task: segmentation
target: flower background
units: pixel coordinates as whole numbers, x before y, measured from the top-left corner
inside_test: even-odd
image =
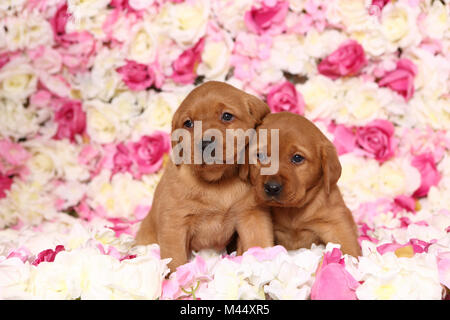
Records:
[[[450,6],[448,0],[238,0],[4,0],[0,2],[0,298],[103,299],[335,299],[444,299],[450,287],[450,48]],[[167,260],[160,260],[158,245],[133,246],[133,237],[152,204],[152,197],[170,150],[169,138],[171,117],[182,100],[195,86],[209,80],[225,81],[265,100],[274,112],[287,110],[310,118],[335,144],[344,170],[338,184],[358,224],[363,255],[358,259],[342,255],[337,244],[287,251],[283,248],[251,249],[241,257],[207,250],[200,252],[167,279]]]

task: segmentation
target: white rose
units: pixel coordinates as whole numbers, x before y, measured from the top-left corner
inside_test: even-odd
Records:
[[[284,70],[292,74],[303,74],[305,68],[304,64],[308,58],[307,54],[305,53],[305,49],[300,40],[298,36],[294,34],[283,34],[274,37],[272,46],[270,54],[270,60],[273,66],[277,67],[279,69]]]
[[[356,31],[351,34],[351,38],[357,40],[363,47],[365,52],[372,56],[377,57],[381,56],[387,53],[392,53],[396,51],[397,47],[388,40],[386,38],[378,26],[374,28],[369,28],[364,31]]]
[[[420,9],[416,7],[411,7],[407,4],[399,3],[394,4],[390,2],[382,9],[381,22],[381,31],[386,38],[394,45],[398,47],[406,47],[419,44],[421,40],[417,26],[417,18],[420,12]]]
[[[333,24],[338,24],[342,23],[346,28],[346,30],[351,32],[364,30],[368,28],[372,28],[376,23],[377,17],[369,14],[369,4],[364,0],[338,0],[327,3],[326,8],[326,16],[328,20]]]
[[[230,67],[230,60],[231,52],[233,48],[233,41],[229,35],[224,32],[222,34],[223,39],[219,41],[211,40],[208,38],[206,38],[204,49],[202,53],[202,60],[198,67],[197,72],[200,75],[204,75],[207,80],[211,80],[224,81]]]
[[[136,24],[132,27],[130,40],[127,44],[128,50],[128,59],[137,61],[138,63],[148,64],[154,61],[156,56],[156,51],[158,47],[158,41],[157,34],[155,34],[155,23],[142,23],[140,24]]]
[[[387,119],[386,108],[392,101],[392,96],[384,90],[381,90],[376,83],[363,81],[359,78],[352,78],[348,79],[343,79],[342,85],[340,88],[345,94],[339,104],[340,106],[339,111],[336,113],[335,118],[339,123],[346,123],[354,125],[363,125],[377,118]]]
[[[100,174],[95,177],[88,185],[88,194],[91,195],[88,199],[89,205],[93,208],[100,206],[104,208],[110,217],[123,217],[128,218],[133,217],[135,208],[140,205],[145,206],[150,206],[153,197],[152,188],[141,181],[133,179],[129,173],[118,173],[114,175],[110,181],[111,172],[107,170],[103,170]]]
[[[102,10],[106,9],[110,1],[111,0],[68,0],[68,12],[72,14],[73,17],[77,20],[87,17],[93,17],[99,14]]]
[[[38,110],[32,107],[25,108],[23,103],[9,99],[0,97],[0,130],[5,136],[9,136],[16,140],[21,138],[30,137],[36,134],[40,129],[39,123],[45,119],[50,119],[51,115],[49,110],[43,110],[45,109]]]
[[[2,256],[0,256],[0,299],[30,299],[31,297],[24,291],[27,287],[29,282],[30,272],[30,263],[24,263],[18,258],[12,258],[6,259]]]
[[[129,0],[128,3],[130,6],[131,7],[136,10],[143,10],[151,6],[152,6],[155,1],[156,0]]]
[[[45,219],[53,219],[57,213],[54,207],[54,200],[50,193],[52,186],[48,185],[42,185],[39,181],[26,182],[19,179],[15,179],[8,193],[6,198],[0,199],[0,228],[16,223],[19,218],[22,222],[36,225]]]
[[[143,135],[150,134],[155,130],[161,130],[169,132],[171,129],[172,116],[181,103],[186,94],[174,92],[164,91],[163,92],[150,94],[148,102],[148,106],[142,114],[138,118],[133,128],[133,137],[136,138]]]
[[[303,84],[297,84],[296,88],[303,96],[306,105],[305,110],[305,116],[311,119],[320,118],[331,118],[337,111],[338,105],[337,101],[338,93],[338,87],[335,82],[327,77],[321,75],[317,75],[307,81]]]
[[[344,33],[333,30],[326,30],[320,33],[314,29],[309,31],[304,39],[303,48],[305,53],[310,56],[316,58],[320,58],[326,56],[338,48],[344,41],[348,39]]]
[[[66,26],[66,33],[87,31],[91,34],[97,39],[104,40],[106,41],[106,35],[104,31],[104,25],[107,19],[111,12],[105,9],[102,9],[96,14],[92,16],[86,16],[78,17],[72,16],[73,18],[68,20]]]
[[[11,61],[0,70],[0,95],[15,100],[19,100],[27,98],[32,93],[36,90],[37,82],[37,78],[33,69],[24,58],[16,58]]]
[[[104,103],[99,100],[93,100],[85,102],[83,107],[86,111],[87,119],[87,132],[94,141],[98,143],[110,143],[114,141],[117,137],[120,129],[120,124],[116,114],[110,110],[110,105]]]
[[[409,159],[396,158],[385,162],[380,166],[379,175],[380,180],[379,191],[379,196],[391,197],[404,194],[406,195],[410,195],[421,185],[421,179],[420,172],[414,167],[410,163]]]
[[[41,45],[51,45],[53,42],[53,32],[48,21],[41,16],[33,14],[26,14],[25,16],[17,17],[7,17],[6,24],[8,28],[5,35],[6,45],[11,52],[19,49],[31,48],[29,49],[35,48]]]
[[[449,34],[450,26],[450,10],[448,4],[446,5],[439,1],[430,2],[431,6],[427,10],[424,20],[421,23],[421,30],[424,34],[424,36],[434,39],[441,39],[447,34]]]
[[[212,9],[214,13],[215,18],[226,30],[230,32],[233,37],[236,37],[237,34],[242,31],[247,31],[244,20],[244,13],[252,8],[253,1],[251,0],[236,1],[232,0],[228,0],[224,1],[213,1],[212,5]]]
[[[195,1],[179,3],[174,3],[166,2],[162,8],[157,19],[167,34],[171,38],[184,48],[187,48],[193,45],[205,34],[210,10],[210,3],[206,0],[195,0]]]
[[[13,12],[16,11],[21,11],[23,7],[23,5],[28,1],[26,0],[3,0],[0,4],[0,17],[1,17],[3,12],[7,12],[8,10]]]
[[[162,286],[162,282],[165,276],[168,272],[167,264],[167,260],[161,260],[150,255],[146,256],[139,256],[133,259],[123,260],[118,267],[114,270],[113,279],[111,287],[113,288],[113,299],[156,299],[160,297]]]
[[[448,129],[450,126],[450,98],[432,99],[416,93],[415,95],[409,102],[410,109],[409,110],[410,114],[408,115],[412,124],[417,125],[423,128],[429,126],[436,130]]]

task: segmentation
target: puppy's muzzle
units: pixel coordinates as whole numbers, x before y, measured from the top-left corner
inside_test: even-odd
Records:
[[[271,197],[276,196],[280,194],[282,190],[282,185],[277,182],[271,181],[270,181],[264,184],[264,190],[267,195]]]

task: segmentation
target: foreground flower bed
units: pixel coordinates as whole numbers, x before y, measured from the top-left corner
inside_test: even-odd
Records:
[[[445,299],[450,285],[450,197],[450,8],[446,1],[416,0],[381,1],[359,0],[257,0],[223,1],[191,0],[8,0],[0,2],[0,298],[118,299]],[[167,261],[159,258],[158,246],[134,247],[132,238],[151,207],[153,193],[168,157],[172,114],[187,94],[197,85],[208,80],[225,81],[266,101],[273,112],[288,111],[301,114],[314,121],[336,146],[343,169],[338,185],[358,224],[363,254],[359,259],[343,256],[335,244],[287,252],[281,247],[249,250],[243,257],[210,251],[194,253],[193,260],[168,276]]]

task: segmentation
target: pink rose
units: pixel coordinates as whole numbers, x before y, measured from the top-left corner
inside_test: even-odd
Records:
[[[414,92],[414,78],[417,73],[417,68],[411,60],[405,59],[401,59],[397,61],[396,69],[392,71],[388,72],[379,80],[378,85],[381,87],[387,87],[392,90],[403,96],[406,101],[407,101],[413,96]]]
[[[55,121],[58,125],[58,128],[54,138],[58,140],[62,139],[67,138],[73,142],[75,135],[84,133],[86,126],[86,115],[81,106],[81,102],[73,100],[65,99],[63,104],[55,114]]]
[[[358,127],[356,130],[356,145],[362,150],[364,155],[372,157],[381,162],[386,161],[394,155],[396,144],[393,138],[395,128],[392,123],[386,120],[377,119],[362,127]]]
[[[304,112],[305,103],[302,96],[300,92],[298,92],[293,84],[288,81],[283,82],[283,83],[273,86],[270,90],[267,96],[267,102],[272,112],[288,111],[294,113],[302,115]]]
[[[334,140],[333,142],[339,155],[346,154],[344,153],[352,152],[356,147],[356,137],[353,129],[347,127],[343,125],[337,125],[333,132],[334,136]]]
[[[258,8],[253,6],[250,10],[245,13],[244,18],[245,23],[248,29],[253,32],[258,34],[262,34],[267,33],[273,35],[281,33],[285,28],[284,22],[288,12],[289,6],[289,1],[277,1],[276,3],[272,3],[275,1],[263,1],[261,7]]]
[[[147,65],[141,64],[131,60],[126,60],[127,64],[115,70],[121,75],[124,82],[131,90],[137,91],[144,90],[148,88],[154,84],[155,76],[151,68]]]
[[[11,57],[11,53],[10,52],[6,52],[4,53],[0,53],[0,69],[10,61]]]
[[[414,157],[411,163],[414,167],[418,169],[421,175],[421,185],[413,194],[414,197],[423,197],[427,195],[431,186],[434,186],[438,184],[441,178],[441,176],[436,167],[435,161],[433,155],[430,153],[424,153]]]
[[[335,248],[330,252],[326,252],[321,263],[318,267],[315,280],[311,289],[311,300],[356,300],[357,297],[355,292],[359,284],[345,268],[345,263],[340,250]]]
[[[183,84],[192,84],[197,76],[196,71],[198,65],[201,61],[201,54],[204,48],[205,38],[201,38],[194,47],[191,48],[184,51],[172,64],[173,73],[171,77],[176,83]]]
[[[73,32],[68,34],[64,34],[58,38],[58,40],[60,47],[57,48],[62,58],[62,62],[68,68],[70,72],[78,72],[87,70],[91,66],[92,62],[92,58],[96,51],[96,42],[94,37],[90,33],[86,31],[80,32]]]
[[[116,152],[113,158],[114,167],[113,168],[113,174],[117,173],[118,172],[125,172],[130,171],[133,163],[133,160],[130,153],[129,149],[122,143],[119,143],[116,148]]]
[[[157,171],[161,168],[163,161],[163,155],[170,150],[170,139],[168,133],[158,131],[150,136],[144,136],[137,142],[131,144],[131,148],[133,160],[137,165],[137,169],[139,174],[146,174],[153,173]]]
[[[6,197],[6,191],[10,190],[11,186],[14,180],[9,177],[0,173],[0,199]]]
[[[352,76],[358,74],[367,62],[363,47],[357,42],[353,40],[349,40],[344,43],[336,50],[319,63],[318,68],[319,73],[329,77],[334,80],[342,76]]]
[[[64,2],[57,10],[53,17],[49,20],[51,27],[52,27],[55,39],[58,41],[60,37],[67,33],[66,32],[65,28],[70,16],[67,9],[68,9],[67,3]]]

